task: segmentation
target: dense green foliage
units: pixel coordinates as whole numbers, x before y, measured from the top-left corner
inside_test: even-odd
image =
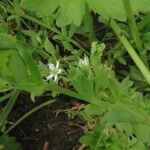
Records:
[[[7,128],[7,120],[20,92],[24,91],[31,94],[31,99],[35,102],[35,97],[44,94],[47,90],[51,94],[51,98],[62,94],[79,99],[87,104],[79,114],[86,120],[88,130],[81,138],[80,142],[88,146],[93,150],[148,150],[150,143],[150,121],[149,117],[150,113],[150,73],[149,69],[150,55],[150,0],[144,0],[86,0],[16,0],[8,1],[2,0],[0,3],[0,90],[1,94],[0,101],[2,108],[0,115],[0,127],[2,136],[0,138],[0,150],[7,144],[12,142],[14,149],[20,149],[13,139],[4,135],[12,130],[20,121]],[[94,22],[100,22],[102,27],[107,30],[102,39],[97,36]],[[88,48],[82,47],[82,37],[86,38],[89,45]],[[77,38],[81,39],[81,46]],[[116,36],[112,35],[114,31]],[[26,119],[24,117],[19,120]]]

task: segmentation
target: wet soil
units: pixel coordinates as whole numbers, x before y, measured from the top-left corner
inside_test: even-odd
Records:
[[[55,103],[36,112],[30,116],[26,119],[12,131],[11,130],[11,135],[12,135],[16,137],[18,141],[20,141],[22,146],[22,150],[75,150],[79,148],[80,146],[79,140],[83,132],[82,128],[79,126],[84,126],[84,121],[78,116],[72,119],[66,114],[63,110],[69,109],[73,107],[75,101],[79,103],[78,101],[74,100],[69,100],[68,98],[62,97],[55,102]],[[14,108],[11,115],[10,121],[14,121],[26,112],[37,105],[46,100],[49,100],[49,97],[41,97],[37,98],[36,103],[34,103],[30,100],[30,96],[26,94],[20,94],[19,99]],[[60,113],[55,113],[58,112]]]

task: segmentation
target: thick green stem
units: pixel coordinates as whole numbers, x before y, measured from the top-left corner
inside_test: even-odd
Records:
[[[120,41],[128,52],[133,60],[136,64],[139,69],[149,84],[150,84],[150,73],[148,69],[145,65],[141,60],[140,58],[133,47],[131,45],[123,33],[122,30],[118,24],[113,20],[111,20],[110,23],[111,28],[112,28],[119,39]]]
[[[147,59],[146,50],[145,51],[142,45],[142,41],[139,34],[138,27],[137,27],[134,15],[131,4],[130,0],[122,0],[123,2],[123,3],[125,10],[126,15],[128,22],[131,32],[133,38],[137,48],[139,51],[140,56],[142,60],[148,68],[148,65],[149,67]]]
[[[87,4],[85,6],[86,10],[85,8],[86,11],[85,16],[86,27],[87,26],[89,32],[89,36],[90,42],[94,42],[92,41],[96,40],[96,38],[93,24],[93,20],[91,15],[90,10]]]
[[[142,41],[141,41],[137,26],[135,20],[134,15],[132,9],[131,3],[130,0],[122,0],[124,5],[126,15],[130,29],[134,40],[136,45],[138,49],[141,49],[142,47]]]
[[[43,103],[32,109],[25,114],[20,118],[12,125],[2,134],[7,134],[13,129],[20,123],[29,116],[37,111],[42,108],[50,105],[55,102],[57,101],[55,100],[51,100],[47,101]]]

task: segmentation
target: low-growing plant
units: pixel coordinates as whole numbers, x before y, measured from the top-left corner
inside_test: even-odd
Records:
[[[45,92],[49,91],[51,98],[62,94],[79,99],[86,104],[80,115],[86,120],[88,131],[82,136],[80,141],[94,150],[148,150],[150,142],[150,122],[149,118],[150,104],[149,100],[150,96],[149,92],[150,90],[149,52],[150,46],[149,34],[150,0],[144,0],[142,1],[138,0],[78,0],[18,0],[7,1],[3,0],[0,3],[0,88],[1,96],[0,101],[2,108],[0,115],[0,130],[2,135],[0,138],[0,150],[5,144],[3,139],[8,138],[7,134],[23,120],[33,113],[42,108],[55,102],[55,100],[48,101],[32,109],[17,120],[14,124],[9,127],[6,126],[9,115],[18,98],[19,92],[24,91],[30,93],[32,99],[35,103],[35,97],[41,95]],[[94,24],[95,18],[97,22],[103,23],[104,28],[109,28],[109,33],[107,32],[103,41],[97,37]],[[87,49],[80,45],[77,40],[78,36],[86,38],[89,45]],[[107,37],[111,39],[115,39],[112,45],[108,47]],[[118,64],[126,68],[117,69]],[[19,148],[14,143],[14,150]],[[112,30],[116,34],[116,39],[112,33]],[[96,14],[97,18],[92,17]]]

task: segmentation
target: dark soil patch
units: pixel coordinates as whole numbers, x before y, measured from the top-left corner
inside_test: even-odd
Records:
[[[73,107],[73,103],[75,100],[71,101],[69,100],[65,100],[65,98],[60,99],[55,103],[51,105],[53,106],[46,107],[40,110],[29,117],[25,120],[11,132],[11,135],[15,136],[21,142],[23,150],[76,150],[80,146],[79,139],[83,133],[82,127],[78,127],[84,125],[84,123],[81,118],[78,117],[78,116],[73,119],[70,119],[66,113],[62,112],[60,112],[57,116],[56,113],[57,111],[67,109]],[[13,112],[11,115],[11,121],[15,121],[16,119],[17,118],[39,103],[49,99],[47,97],[39,98],[37,99],[37,103],[33,103],[30,99],[30,97],[25,94],[21,94],[19,98],[20,99],[14,108]]]

